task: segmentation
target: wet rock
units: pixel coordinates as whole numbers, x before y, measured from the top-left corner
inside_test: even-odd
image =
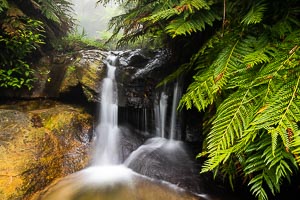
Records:
[[[91,128],[92,120],[90,114],[86,113],[83,108],[66,105],[51,101],[12,102],[10,105],[1,105],[0,108],[0,172],[0,199],[27,199],[33,193],[45,187],[55,179],[77,171],[83,168],[88,164],[90,147],[90,140],[92,132]]]
[[[154,94],[156,89],[156,85],[171,71],[172,67],[168,67],[168,63],[170,58],[170,53],[166,50],[156,50],[154,51],[142,49],[137,49],[120,52],[111,52],[116,54],[119,58],[118,66],[116,72],[116,79],[118,84],[119,102],[119,106],[125,107],[127,106],[137,108],[149,108],[153,106],[154,98],[155,98]]]
[[[141,145],[145,142],[146,138],[142,135],[137,132],[126,127],[120,127],[120,136],[121,134],[120,143],[120,150],[119,155],[120,153],[120,160],[122,164],[129,156],[129,155]]]
[[[167,181],[187,190],[197,193],[201,193],[205,191],[203,183],[200,178],[199,173],[200,166],[197,166],[194,161],[188,153],[184,143],[177,141],[168,140],[160,137],[147,140],[145,144],[141,146],[134,152],[130,156],[127,160],[125,160],[124,164],[136,172],[158,180],[162,180]]]
[[[86,169],[59,180],[51,185],[43,191],[35,195],[31,200],[55,200],[59,199],[70,200],[148,200],[206,200],[205,196],[197,195],[186,191],[174,185],[148,178],[135,173],[121,166],[110,166],[106,167],[95,167]]]

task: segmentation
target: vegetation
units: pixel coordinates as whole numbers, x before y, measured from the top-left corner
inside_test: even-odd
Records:
[[[79,50],[86,49],[96,48],[101,49],[106,49],[104,45],[104,42],[101,42],[97,40],[92,39],[88,37],[87,36],[83,28],[83,31],[80,33],[79,34],[77,30],[75,30],[71,32],[66,36],[59,39],[53,42],[53,46],[54,48],[57,52],[66,53],[72,53]]]
[[[70,14],[71,10],[71,2],[64,0],[31,0],[27,1],[13,0],[0,0],[0,46],[1,50],[0,55],[0,87],[18,88],[25,87],[31,89],[33,81],[32,76],[33,71],[29,64],[30,58],[34,53],[38,53],[38,50],[42,51],[42,44],[46,43],[49,45],[43,46],[43,49],[49,48],[52,41],[63,36],[72,28],[73,22]]]
[[[251,192],[260,200],[265,200],[269,198],[270,193],[274,195],[280,192],[280,187],[284,180],[290,180],[292,176],[299,172],[300,160],[299,154],[300,150],[300,64],[299,60],[300,24],[299,19],[300,8],[298,0],[255,0],[251,1],[241,0],[226,1],[222,0],[118,0],[126,9],[125,13],[111,19],[110,27],[114,29],[114,35],[123,30],[123,37],[119,40],[119,45],[134,41],[138,38],[148,34],[153,35],[153,39],[160,39],[177,54],[183,55],[190,60],[177,60],[182,63],[179,68],[161,83],[170,81],[184,73],[190,72],[194,73],[193,80],[181,100],[179,107],[188,109],[195,108],[202,112],[207,113],[203,125],[207,129],[205,143],[199,157],[207,158],[200,172],[204,173],[211,171],[228,179],[233,187],[236,179],[241,177],[247,182]],[[185,45],[185,54],[182,53],[182,44]],[[109,0],[99,0],[100,3],[107,3]]]
[[[144,45],[151,44],[164,45],[172,50],[179,67],[160,84],[164,84],[184,74],[193,74],[193,78],[180,102],[179,109],[195,109],[206,114],[203,120],[205,139],[202,152],[197,156],[205,159],[201,172],[214,172],[215,175],[224,177],[234,186],[236,180],[241,178],[248,183],[251,192],[260,200],[267,200],[271,194],[279,193],[283,182],[299,172],[300,160],[300,57],[299,47],[300,39],[300,24],[299,20],[300,8],[298,0],[248,0],[115,0],[123,6],[125,12],[111,19],[110,27],[113,31],[111,41],[122,32],[122,36],[118,41],[119,46],[138,41]],[[33,81],[31,76],[33,72],[29,64],[32,56],[53,46],[60,47],[53,41],[65,36],[72,29],[74,22],[71,16],[71,3],[67,0],[0,0],[0,87],[20,88],[25,86],[30,89]],[[83,41],[83,35],[71,35],[64,40]],[[98,0],[98,3],[106,4],[111,0]]]

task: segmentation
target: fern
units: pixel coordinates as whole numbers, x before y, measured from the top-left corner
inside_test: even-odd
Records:
[[[9,7],[7,0],[1,0],[0,3],[0,14],[2,12]]]
[[[294,132],[292,136],[290,137],[292,137],[292,141],[290,147],[291,151],[293,154],[295,158],[297,163],[298,163],[299,166],[300,164],[300,130],[299,130],[295,132]]]
[[[258,174],[252,177],[248,185],[250,186],[250,190],[260,199],[268,199],[266,195],[266,191],[264,185],[267,185],[273,195],[281,190],[279,186],[283,179],[290,180],[292,174],[294,170],[299,168],[295,162],[294,163],[294,158],[286,151],[283,145],[278,145],[274,154],[270,153],[273,151],[271,143],[272,141],[268,134],[263,133],[256,143],[251,144],[246,152],[248,156],[246,160],[244,170],[246,175],[252,176],[252,174]]]
[[[187,93],[183,95],[182,100],[181,98],[179,107],[187,106],[186,107],[187,109],[191,109],[193,105],[200,111],[205,109],[206,107],[214,102],[216,91],[217,93],[217,88],[212,86],[216,85],[215,84],[215,80],[214,82],[212,71],[207,71],[205,75],[203,73],[201,77],[197,76],[193,78],[196,80],[191,84],[187,90]]]
[[[213,155],[212,158],[208,159],[202,168],[202,172],[213,170],[217,166],[222,163],[226,161],[230,155],[226,150],[232,149],[228,152],[233,154],[236,150],[235,146],[244,135],[243,134],[249,125],[255,113],[256,103],[256,99],[260,95],[254,93],[250,90],[245,90],[244,92],[238,91],[228,97],[218,108],[216,115],[217,116],[213,123],[212,129],[207,137],[208,143],[207,150]],[[217,158],[218,162],[215,161]]]
[[[184,35],[191,34],[194,32],[201,31],[205,29],[206,25],[208,25],[212,26],[214,21],[220,19],[220,18],[217,14],[210,10],[204,10],[194,15],[189,15],[189,20],[185,20],[187,19],[181,17],[173,20],[170,23],[166,28],[165,31],[173,38],[180,35]]]
[[[244,17],[241,22],[243,24],[249,25],[252,24],[256,24],[262,21],[264,12],[266,11],[266,7],[267,7],[266,3],[260,2],[255,2],[254,0],[254,4],[251,7],[249,11]]]
[[[190,55],[181,59],[189,62],[179,62],[176,70],[160,82],[159,86],[187,73],[193,73],[193,78],[179,104],[179,108],[196,109],[207,117],[203,121],[204,137],[203,150],[198,156],[205,156],[205,161],[200,172],[213,171],[215,175],[225,176],[233,187],[236,178],[242,178],[247,181],[251,191],[258,199],[267,200],[270,193],[275,194],[279,192],[283,180],[289,180],[298,169],[300,165],[300,134],[299,130],[300,110],[299,88],[300,82],[299,52],[300,40],[300,24],[299,20],[300,8],[296,0],[287,0],[263,1],[259,0],[247,1],[199,0],[133,1],[124,0],[123,3],[129,7],[126,13],[116,17],[111,21],[116,33],[124,29],[124,36],[121,41],[128,42],[151,32],[159,38],[163,38],[168,47],[178,46],[174,48],[176,55]],[[196,49],[183,49],[181,45],[191,46]],[[213,107],[217,111],[210,112]],[[222,15],[223,21],[219,22]]]

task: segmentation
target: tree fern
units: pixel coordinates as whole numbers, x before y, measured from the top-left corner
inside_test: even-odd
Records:
[[[206,160],[200,172],[214,171],[215,175],[227,176],[233,187],[235,178],[240,177],[249,181],[250,191],[259,199],[264,200],[268,199],[270,193],[275,194],[280,192],[280,187],[284,179],[289,180],[298,169],[300,165],[300,134],[299,130],[300,108],[299,101],[300,68],[299,63],[300,29],[300,8],[297,0],[287,0],[263,1],[259,0],[247,1],[173,0],[143,1],[135,0],[124,15],[114,18],[115,31],[126,30],[123,39],[130,42],[132,38],[152,32],[160,38],[165,38],[168,45],[180,44],[184,46],[189,45],[196,49],[190,50],[193,54],[184,54],[188,49],[182,49],[182,46],[177,47],[177,55],[191,55],[185,62],[178,63],[178,69],[162,81],[160,85],[188,72],[193,74],[193,78],[189,84],[180,102],[179,108],[196,109],[210,118],[209,123],[205,119],[203,125],[205,130],[209,130],[205,135],[203,150],[198,156],[205,156]],[[208,113],[210,104],[217,111]],[[222,15],[224,21],[220,21]]]

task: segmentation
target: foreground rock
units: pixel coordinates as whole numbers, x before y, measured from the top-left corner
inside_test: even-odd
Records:
[[[32,101],[28,102],[12,102],[8,105],[0,105],[0,199],[27,199],[35,192],[45,187],[55,179],[66,176],[83,168],[87,165],[92,129],[92,117],[81,108],[50,101]]]
[[[110,166],[104,167],[98,166],[100,167],[91,167],[73,174],[54,183],[43,191],[35,195],[31,200],[55,200],[59,199],[70,200],[142,200],[205,200],[206,198],[199,195],[193,194],[183,190],[174,185],[141,176],[122,166]]]

